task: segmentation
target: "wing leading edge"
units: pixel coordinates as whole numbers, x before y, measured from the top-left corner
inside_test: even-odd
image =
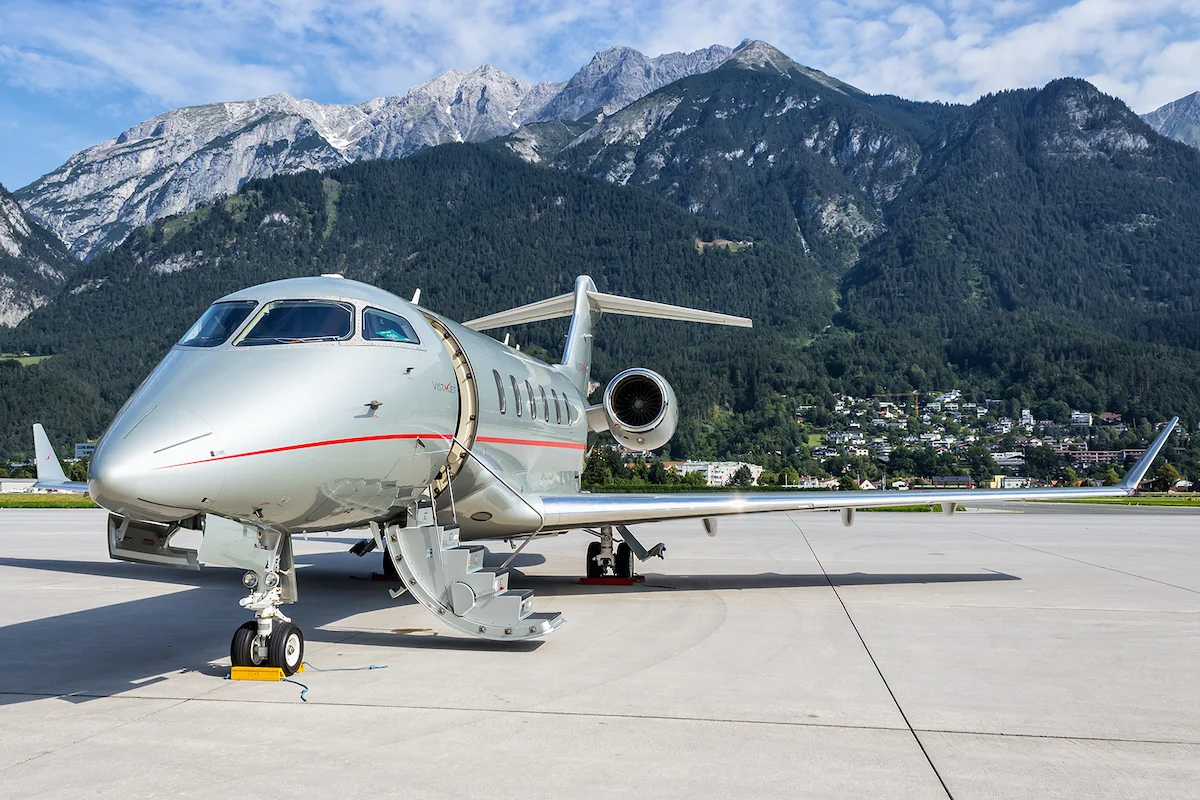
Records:
[[[541,512],[545,520],[543,530],[553,530],[752,513],[863,508],[951,503],[977,504],[982,502],[1116,497],[1132,495],[1178,423],[1177,417],[1170,421],[1121,483],[1115,486],[1059,489],[1001,490],[888,490],[868,492],[790,492],[641,495],[637,494],[588,494],[540,497]]]

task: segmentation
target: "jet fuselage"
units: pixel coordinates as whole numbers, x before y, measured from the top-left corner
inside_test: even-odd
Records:
[[[456,513],[463,539],[497,537],[538,529],[538,510],[515,497],[577,493],[586,444],[585,398],[564,367],[549,365],[377,288],[337,277],[291,279],[252,287],[224,297],[217,303],[253,303],[253,310],[218,345],[176,345],[119,412],[97,446],[89,477],[89,490],[98,503],[117,514],[147,521],[174,521],[203,512],[296,532],[344,529],[395,518],[434,482],[443,514]],[[254,327],[280,301],[331,301],[353,309],[351,333],[335,338],[287,339],[249,346]],[[372,308],[401,318],[412,327],[407,341],[367,337],[365,314]]]

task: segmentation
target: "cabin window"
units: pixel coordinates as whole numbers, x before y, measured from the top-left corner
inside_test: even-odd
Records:
[[[499,410],[501,414],[506,414],[506,402],[505,391],[502,379],[498,371],[493,370],[493,375],[495,380],[498,396]]]
[[[543,386],[538,386],[541,398],[543,410],[543,419],[548,422],[550,418],[548,400]]]
[[[557,392],[552,387],[551,393],[554,403],[556,423],[561,424],[562,420],[562,415]]]
[[[404,318],[394,314],[373,308],[367,308],[363,314],[363,338],[367,340],[419,344],[419,338],[410,323]]]
[[[565,391],[562,397],[566,412],[567,424],[569,425],[574,423],[573,409],[567,398]]]
[[[530,407],[530,413],[531,419],[537,420],[537,401],[532,387],[529,381],[525,381],[525,388],[528,396]]]
[[[237,344],[241,346],[255,346],[336,341],[348,339],[353,333],[354,308],[349,304],[324,300],[281,300],[269,304],[250,329]]]
[[[232,301],[216,303],[209,307],[199,320],[191,327],[179,342],[181,346],[198,347],[214,347],[224,343],[251,313],[257,305],[257,301]]]
[[[516,415],[519,417],[522,415],[521,404],[522,403],[520,391],[516,378],[510,374],[510,380],[514,394]]]

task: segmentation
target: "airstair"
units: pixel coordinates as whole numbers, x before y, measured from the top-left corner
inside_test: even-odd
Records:
[[[532,590],[509,589],[507,572],[491,572],[483,569],[484,547],[460,544],[457,525],[438,526],[433,504],[417,506],[409,516],[407,525],[387,525],[382,532],[387,552],[404,586],[391,594],[397,598],[407,591],[421,604],[445,623],[462,632],[480,638],[500,641],[529,639],[547,634],[558,628],[565,620],[560,613],[532,613]]]

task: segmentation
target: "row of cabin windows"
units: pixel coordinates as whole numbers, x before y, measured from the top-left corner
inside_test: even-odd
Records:
[[[523,384],[530,418],[535,420],[540,418],[548,422],[551,421],[551,407],[553,407],[553,421],[557,424],[572,424],[575,420],[575,412],[565,393],[561,395],[552,387],[549,396],[543,386],[538,386],[536,391],[529,381],[525,380]],[[509,380],[515,402],[514,407],[516,416],[521,417],[523,413],[522,387],[515,376],[510,375]],[[507,396],[504,382],[498,371],[493,370],[498,397],[499,410],[502,415],[507,413]]]

